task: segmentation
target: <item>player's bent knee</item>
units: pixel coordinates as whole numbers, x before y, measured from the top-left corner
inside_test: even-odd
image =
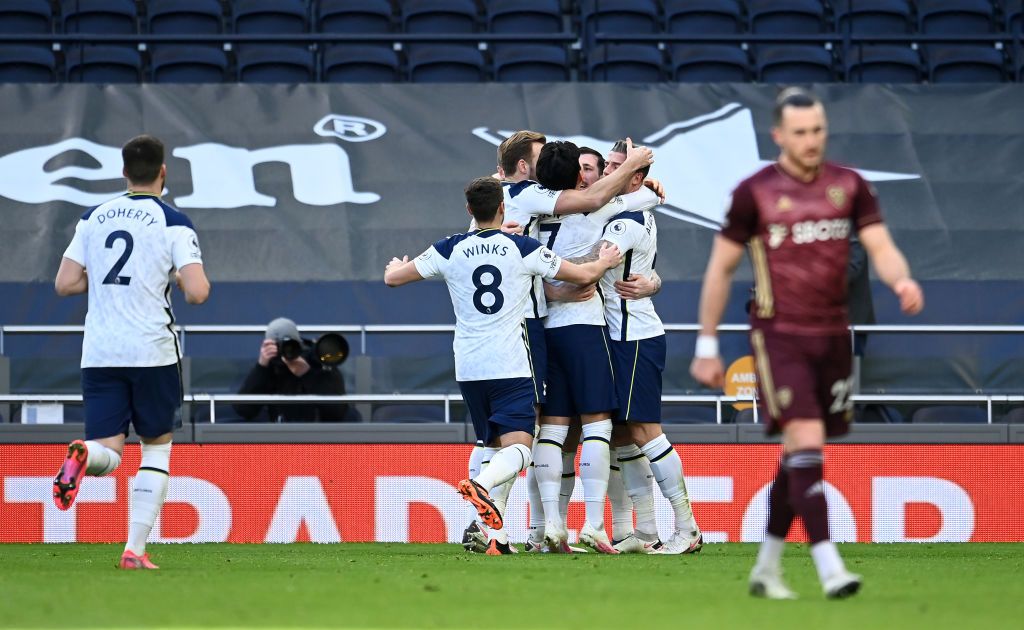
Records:
[[[789,419],[783,430],[784,451],[793,452],[803,450],[820,449],[824,446],[825,438],[824,422],[820,419],[807,418]]]
[[[663,434],[660,423],[630,422],[629,427],[630,435],[634,443],[638,446],[642,446],[647,443]]]
[[[526,447],[528,451],[531,449],[534,437],[533,435],[524,431],[511,431],[500,436],[500,442],[502,447],[508,447],[514,445],[521,445]]]
[[[170,441],[156,443],[151,441],[149,442],[143,442],[141,446],[142,455],[140,465],[140,470],[145,469],[151,469],[169,473],[170,465],[169,465],[172,446]]]

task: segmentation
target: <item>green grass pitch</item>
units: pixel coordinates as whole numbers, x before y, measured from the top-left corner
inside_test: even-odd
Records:
[[[0,545],[0,628],[272,628],[362,627],[367,628],[905,628],[989,628],[1024,627],[1024,544],[840,545],[849,568],[866,576],[862,592],[848,601],[824,600],[804,545],[789,545],[784,563],[790,585],[802,595],[798,602],[775,602],[753,599],[746,594],[746,577],[756,553],[756,544],[710,544],[697,556],[599,556],[595,554],[488,557],[465,553],[457,545],[349,544],[332,545],[150,545],[151,556],[163,568],[154,572],[124,572],[114,569],[121,545]]]

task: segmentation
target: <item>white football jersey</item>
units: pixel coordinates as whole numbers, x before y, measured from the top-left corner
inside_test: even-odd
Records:
[[[650,277],[655,266],[657,251],[657,228],[654,215],[651,211],[637,212],[624,212],[614,217],[605,227],[602,239],[618,246],[624,258],[619,266],[609,270],[603,275],[600,284],[604,296],[605,314],[611,339],[621,341],[631,341],[650,338],[664,334],[664,327],[654,308],[653,302],[650,297],[637,300],[623,300],[615,291],[614,282],[634,274]]]
[[[603,229],[611,218],[625,211],[640,211],[652,208],[658,204],[660,198],[647,187],[641,187],[638,191],[615,197],[607,204],[594,212],[565,215],[543,219],[540,223],[540,241],[563,259],[571,259],[587,255],[600,240]],[[552,302],[547,304],[547,316],[544,323],[546,329],[580,324],[605,326],[604,304],[599,290],[589,300],[582,302]],[[562,281],[549,281],[553,284],[562,284]]]
[[[540,217],[553,216],[556,203],[561,191],[550,190],[531,180],[524,180],[519,182],[502,182],[505,207],[505,220],[518,222],[524,228],[523,235],[538,240]],[[547,308],[541,279],[536,276],[524,316],[531,318],[538,318],[546,316]]]
[[[561,259],[533,238],[507,234],[492,228],[450,236],[435,243],[414,261],[418,272],[425,278],[440,276],[446,280],[456,315],[456,327],[453,347],[457,381],[469,381],[529,377],[533,375],[525,332],[524,313],[529,302],[534,277],[553,278],[561,266]]]
[[[85,322],[81,367],[157,367],[177,363],[180,357],[170,299],[170,284],[172,271],[194,263],[202,264],[201,252],[193,225],[187,216],[160,200],[158,196],[146,193],[129,193],[91,209],[82,216],[64,256],[82,265],[88,273],[88,309]]]

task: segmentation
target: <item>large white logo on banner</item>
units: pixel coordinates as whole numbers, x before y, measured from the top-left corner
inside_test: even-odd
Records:
[[[235,208],[249,206],[275,207],[278,198],[257,192],[253,168],[259,164],[280,163],[288,164],[294,198],[301,203],[318,206],[328,206],[344,203],[371,204],[380,200],[378,193],[355,191],[349,156],[343,148],[333,143],[297,144],[251,149],[235,147],[217,143],[203,143],[172,149],[171,154],[188,162],[191,170],[192,193],[171,200],[180,208]],[[99,144],[83,138],[71,138],[49,145],[25,149],[0,157],[0,195],[16,201],[33,204],[63,201],[83,206],[93,206],[107,201],[118,192],[91,192],[72,185],[73,180],[92,182],[123,181],[121,148]],[[386,132],[384,124],[365,118],[329,114],[316,123],[313,130],[318,136],[335,137],[346,142],[366,142],[383,136]],[[71,152],[81,152],[92,158],[93,166],[68,166],[47,170],[49,161]]]
[[[633,142],[649,146],[656,151],[650,176],[665,182],[668,194],[667,207],[661,206],[658,211],[679,219],[717,230],[725,216],[725,201],[735,186],[743,179],[770,162],[761,159],[751,111],[739,103],[731,103],[713,112],[690,119],[672,123],[655,133]],[[615,141],[587,136],[563,136],[547,135],[548,140],[567,140],[581,146],[587,146],[606,154]],[[857,169],[868,181],[884,181],[918,179],[919,175]],[[496,146],[514,132],[501,129],[493,133],[483,127],[472,130],[474,135]]]

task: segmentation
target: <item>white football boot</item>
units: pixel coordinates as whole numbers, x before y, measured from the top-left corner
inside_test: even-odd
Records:
[[[844,569],[835,573],[825,580],[823,584],[823,590],[826,596],[831,599],[842,599],[856,594],[860,588],[862,581],[862,576],[854,574]]]
[[[797,593],[788,588],[782,578],[781,571],[755,566],[750,575],[749,582],[749,592],[752,596],[778,600],[791,600],[799,598]]]
[[[620,553],[611,543],[605,531],[594,528],[589,522],[585,522],[579,533],[579,540],[600,553],[615,555]]]
[[[668,541],[663,544],[661,548],[653,553],[665,555],[673,555],[692,554],[699,553],[703,545],[702,533],[698,531],[685,532],[677,530]]]

